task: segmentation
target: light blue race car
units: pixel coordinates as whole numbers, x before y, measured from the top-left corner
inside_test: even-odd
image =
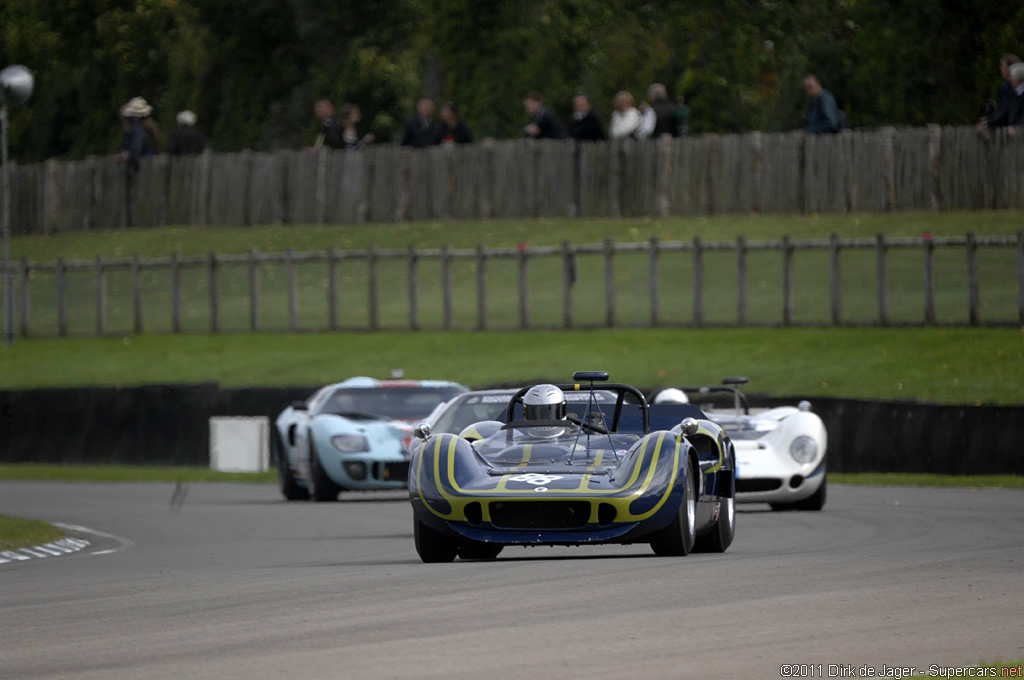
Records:
[[[280,490],[287,500],[312,499],[317,502],[334,501],[342,490],[399,489],[406,487],[409,462],[409,446],[413,424],[427,416],[440,404],[468,390],[464,386],[448,381],[379,380],[365,377],[357,377],[321,388],[305,401],[293,402],[276,420],[271,435],[271,451],[277,465]]]

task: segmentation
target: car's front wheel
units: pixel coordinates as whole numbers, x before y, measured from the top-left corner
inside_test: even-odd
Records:
[[[827,476],[822,478],[822,483],[816,492],[809,497],[800,501],[793,503],[774,503],[770,504],[772,509],[776,511],[796,510],[807,511],[818,511],[822,510],[826,500],[827,492]]]
[[[453,562],[459,551],[459,546],[456,539],[431,528],[416,519],[414,523],[414,532],[415,544],[417,552],[424,563],[444,563]]]
[[[717,521],[710,531],[695,542],[695,551],[721,553],[726,551],[733,541],[735,534],[735,480],[734,475],[731,484],[732,488],[727,490],[728,496],[719,501]]]
[[[315,502],[331,502],[336,501],[341,488],[331,479],[323,469],[318,455],[312,441],[309,441],[309,473],[310,495]]]
[[[305,500],[309,498],[309,492],[297,483],[291,469],[289,460],[279,433],[274,427],[271,437],[271,443],[272,453],[276,461],[279,487],[284,498],[289,501],[300,500]]]
[[[684,497],[679,509],[671,524],[657,532],[651,539],[651,547],[658,556],[684,556],[689,554],[694,546],[696,530],[696,496],[695,477],[691,466],[688,466],[684,488]]]

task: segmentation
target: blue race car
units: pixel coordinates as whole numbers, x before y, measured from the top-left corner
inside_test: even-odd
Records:
[[[630,385],[606,383],[606,372],[576,372],[573,384],[527,386],[515,392],[506,404],[505,424],[494,420],[467,426],[460,435],[446,433],[433,434],[425,421],[413,431],[424,442],[413,454],[408,482],[413,512],[416,551],[424,562],[450,562],[457,556],[463,559],[493,559],[505,546],[574,545],[609,543],[649,543],[657,555],[687,555],[691,550],[726,551],[735,533],[735,452],[727,433],[694,406],[678,404],[650,407],[641,392]],[[582,417],[567,410],[565,392],[611,392],[617,396],[613,403],[592,402]]]
[[[305,401],[295,402],[283,411],[276,420],[271,435],[271,450],[277,465],[281,493],[288,500],[312,499],[319,502],[336,500],[341,490],[396,489],[406,487],[412,424],[430,413],[441,403],[467,390],[463,385],[445,381],[380,380],[359,377],[323,387]]]

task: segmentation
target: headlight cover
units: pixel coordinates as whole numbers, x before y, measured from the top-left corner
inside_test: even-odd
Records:
[[[344,453],[366,452],[370,450],[367,437],[359,435],[336,435],[330,439],[331,444],[337,449]]]
[[[805,435],[800,435],[791,442],[790,449],[790,453],[794,460],[801,464],[807,464],[814,460],[818,452],[818,444],[812,437]]]

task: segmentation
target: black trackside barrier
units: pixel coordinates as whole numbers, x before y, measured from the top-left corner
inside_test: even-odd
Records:
[[[209,465],[209,418],[215,416],[267,416],[272,422],[283,409],[296,400],[305,399],[320,386],[224,388],[212,383],[185,385],[156,385],[136,387],[56,388],[0,391],[0,462],[169,465]],[[828,470],[834,472],[915,472],[958,475],[973,474],[1024,474],[1024,406],[979,406],[926,404],[903,401],[870,401],[834,398],[811,398],[811,410],[821,416],[828,431]],[[622,405],[620,427],[643,428],[643,418],[637,404]],[[769,398],[748,395],[752,408],[797,404],[801,397]],[[662,429],[676,418],[655,405],[648,411],[654,429]]]

